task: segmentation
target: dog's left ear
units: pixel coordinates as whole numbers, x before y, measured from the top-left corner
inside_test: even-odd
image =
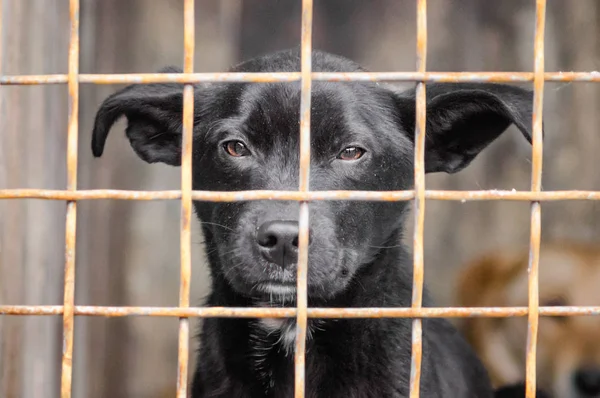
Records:
[[[436,172],[456,173],[464,168],[487,146],[502,134],[511,124],[515,124],[531,144],[532,138],[531,128],[532,122],[533,92],[509,85],[493,84],[426,84],[427,114],[425,157],[425,171],[429,173]],[[413,89],[396,95],[395,100],[400,113],[401,124],[414,141],[415,117],[415,90]]]
[[[110,130],[116,121],[124,115],[128,120],[126,134],[134,151],[143,160],[149,163],[161,162],[173,166],[179,166],[181,161],[182,110],[184,85],[177,83],[155,83],[151,84],[133,84],[113,94],[104,100],[95,117],[92,139],[92,151],[95,157],[101,156]],[[162,69],[157,73],[181,73],[182,69],[170,66]]]

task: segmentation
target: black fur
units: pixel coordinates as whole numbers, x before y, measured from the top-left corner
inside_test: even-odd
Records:
[[[195,86],[193,184],[194,190],[294,190],[298,189],[300,83],[217,83]],[[403,190],[412,188],[415,111],[415,89],[400,93],[373,82],[313,82],[311,121],[311,190]],[[310,203],[309,305],[332,307],[406,307],[411,305],[412,261],[401,241],[407,203],[331,201]],[[306,397],[381,398],[408,397],[409,388],[411,345],[411,320],[402,319],[309,320],[306,365]],[[195,208],[205,235],[213,287],[207,301],[207,306],[292,306],[296,271],[293,252],[284,267],[266,261],[256,240],[257,228],[270,220],[298,220],[297,202],[256,201],[229,203],[195,202]],[[277,324],[251,319],[205,319],[202,332],[199,359],[192,387],[193,398],[220,397],[226,398],[293,397],[293,344],[286,344],[294,330],[293,320]],[[428,84],[426,172],[456,172],[468,165],[477,154],[514,123],[529,142],[533,93],[515,87],[491,84]],[[156,84],[127,87],[108,98],[101,106],[96,119],[92,142],[93,153],[99,157],[112,124],[123,115],[128,119],[127,135],[135,152],[145,161],[179,165],[181,156],[182,84]],[[446,319],[428,319],[424,321],[421,397],[488,398],[494,396],[486,372],[468,345]],[[300,71],[300,56],[297,48],[246,61],[232,71],[257,72]],[[351,72],[364,70],[350,60],[315,50],[312,64],[315,71]],[[364,155],[356,160],[340,159],[339,155],[347,146],[364,149]],[[232,139],[245,143],[243,154],[248,156],[232,157],[225,148]],[[267,283],[276,281],[287,291],[276,293]],[[424,305],[430,305],[429,295],[425,294]],[[360,150],[348,149],[354,155]]]
[[[497,389],[495,393],[494,398],[526,398],[525,389],[525,383],[519,383],[512,385],[504,386]],[[537,389],[535,397],[538,398],[551,398],[545,391]]]

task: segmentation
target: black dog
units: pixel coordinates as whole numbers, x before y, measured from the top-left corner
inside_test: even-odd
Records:
[[[214,83],[195,87],[193,186],[194,190],[234,191],[239,190],[298,190],[300,83]],[[415,121],[415,90],[399,93],[372,82],[313,82],[311,122],[311,190],[405,190],[413,187],[413,156]],[[411,305],[412,262],[400,242],[408,203],[331,201],[310,203],[309,306],[334,307],[406,307]],[[295,202],[258,201],[230,203],[194,203],[205,236],[212,276],[212,289],[207,305],[240,307],[294,305],[299,205]],[[306,366],[307,397],[381,398],[408,397],[411,353],[411,323],[410,319],[309,320]],[[293,397],[293,362],[294,320],[208,319],[204,322],[198,363],[192,388],[192,397]],[[491,84],[429,84],[425,171],[453,173],[462,169],[514,122],[529,142],[533,93],[515,87]],[[92,143],[93,154],[100,157],[111,126],[123,115],[129,120],[126,134],[139,157],[149,163],[160,162],[176,166],[180,164],[182,129],[182,85],[178,84],[131,85],[106,99],[97,114]],[[421,397],[482,398],[494,395],[485,370],[466,343],[446,320],[428,319],[424,321]],[[293,49],[247,61],[232,69],[239,72],[300,71],[299,50]],[[314,71],[354,72],[364,70],[347,59],[321,52],[313,52]]]

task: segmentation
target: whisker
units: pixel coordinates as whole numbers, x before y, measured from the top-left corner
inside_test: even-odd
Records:
[[[235,232],[234,229],[231,228],[224,225],[212,222],[201,221],[200,224],[214,225],[215,226],[221,227],[232,232]]]

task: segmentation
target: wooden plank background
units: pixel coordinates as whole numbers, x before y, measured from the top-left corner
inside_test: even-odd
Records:
[[[86,305],[176,305],[178,294],[179,204],[175,202],[83,201],[78,207],[77,276],[76,303]],[[175,397],[177,341],[177,320],[142,318],[112,319],[77,318],[75,328],[74,397],[93,398],[113,397],[156,398]],[[534,1],[429,0],[429,69],[437,71],[528,71],[533,69]],[[81,35],[81,73],[152,72],[167,64],[182,65],[183,43],[182,2],[178,0],[82,0]],[[65,188],[67,86],[17,87],[0,87],[0,188]],[[0,304],[62,304],[62,291],[65,203],[32,201],[0,201]],[[427,202],[425,243],[426,281],[441,305],[450,304],[454,278],[463,262],[483,250],[503,244],[528,244],[530,206],[526,203],[481,202],[475,203]],[[315,3],[314,46],[351,57],[375,71],[415,70],[415,4],[410,1],[384,0],[323,0]],[[268,0],[197,0],[196,71],[221,71],[244,58],[298,44],[300,33],[300,2]],[[544,189],[600,189],[596,158],[600,145],[600,84],[549,84],[546,90]],[[0,74],[67,73],[68,2],[61,0],[3,0],[2,6]],[[61,317],[0,317],[0,396],[10,398],[58,398],[61,343]],[[122,133],[122,123],[113,131],[103,159],[93,160],[89,147],[92,118],[102,99],[117,87],[81,85],[79,188],[154,189],[178,189],[179,169],[145,164],[134,155]],[[595,0],[556,0],[549,2],[546,39],[546,71],[587,71],[600,69],[600,4]],[[439,189],[529,189],[530,174],[530,148],[513,128],[459,175],[428,175],[428,187]],[[600,231],[600,206],[591,202],[543,204],[543,239],[564,237],[593,242]],[[193,302],[200,303],[208,282],[197,222],[193,234]]]

